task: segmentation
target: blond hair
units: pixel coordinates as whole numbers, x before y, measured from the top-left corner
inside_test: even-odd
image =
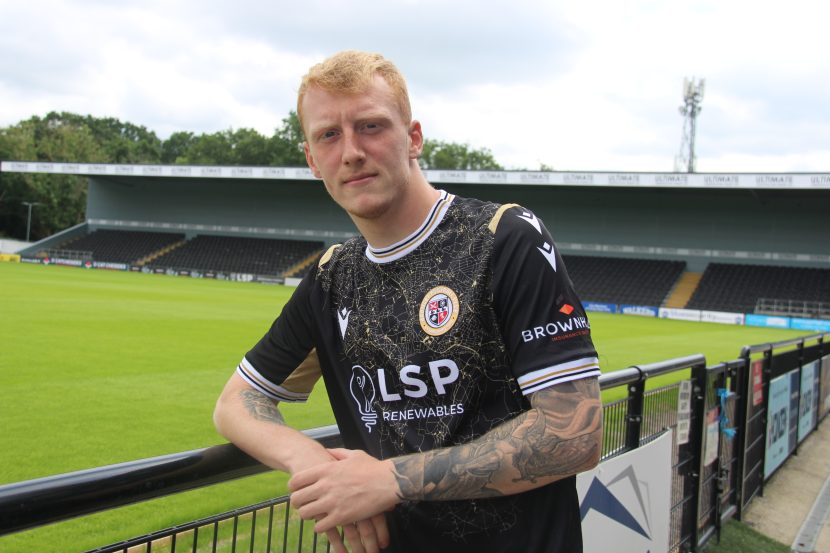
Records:
[[[405,79],[394,64],[379,54],[352,50],[337,53],[322,62],[311,67],[308,72],[302,79],[298,93],[297,112],[301,126],[303,126],[303,98],[310,87],[317,87],[330,93],[347,94],[358,94],[368,89],[375,75],[381,76],[391,88],[404,122],[409,123],[412,117],[410,103]]]

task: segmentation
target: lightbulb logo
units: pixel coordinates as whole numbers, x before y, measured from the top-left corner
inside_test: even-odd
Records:
[[[373,426],[377,424],[377,418],[378,416],[373,407],[373,403],[376,393],[374,384],[368,372],[361,366],[355,364],[350,381],[350,392],[358,408],[361,418],[370,434]]]

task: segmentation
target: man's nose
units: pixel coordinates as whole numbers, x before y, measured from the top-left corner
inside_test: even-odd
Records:
[[[360,142],[359,137],[355,132],[345,132],[343,138],[343,163],[346,165],[351,165],[356,163],[360,163],[365,160],[365,153]]]

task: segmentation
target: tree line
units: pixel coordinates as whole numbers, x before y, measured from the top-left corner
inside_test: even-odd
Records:
[[[213,133],[174,132],[166,139],[160,139],[155,132],[142,126],[109,117],[96,117],[65,112],[51,112],[43,117],[35,116],[11,126],[0,128],[0,160],[87,163],[215,165],[301,167],[307,164],[302,150],[303,134],[296,112],[291,111],[269,138],[250,128],[229,129]],[[2,173],[0,177],[0,235],[18,239],[26,239],[30,207],[23,202],[34,204],[31,220],[30,240],[37,240],[84,221],[87,192],[87,177],[69,175]],[[487,148],[475,149],[466,144],[427,139],[419,162],[424,169],[499,170],[503,169]]]

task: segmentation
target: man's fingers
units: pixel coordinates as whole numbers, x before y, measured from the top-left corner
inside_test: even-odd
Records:
[[[326,535],[334,553],[349,553],[345,546],[338,530],[336,528],[330,530],[326,532]]]
[[[379,553],[379,547],[378,540],[372,520],[368,519],[359,521],[356,524],[360,538],[367,553]]]
[[[331,448],[326,451],[333,456],[336,460],[342,460],[348,457],[351,450],[343,448]]]
[[[308,469],[297,472],[288,480],[288,488],[289,492],[294,492],[302,489],[318,480],[322,471],[328,463],[322,463],[324,464],[314,466]]]
[[[371,522],[374,527],[374,532],[377,537],[377,541],[379,548],[385,548],[389,546],[390,542],[390,537],[384,512],[371,517]]]
[[[358,530],[354,524],[348,524],[343,527],[345,539],[351,548],[352,553],[377,553],[377,549],[373,552],[365,549]]]

